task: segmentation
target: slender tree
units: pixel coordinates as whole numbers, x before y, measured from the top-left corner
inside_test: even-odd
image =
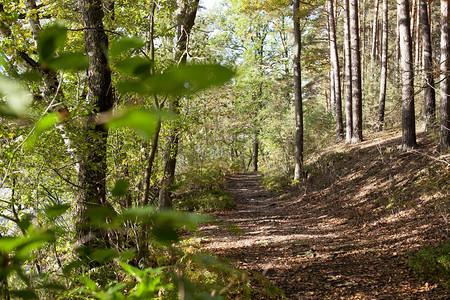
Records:
[[[341,89],[340,72],[340,68],[338,55],[336,43],[336,32],[334,11],[333,2],[335,0],[328,0],[328,13],[330,45],[330,59],[332,67],[332,71],[334,84],[334,92],[333,90],[335,102],[336,126],[336,142],[342,142],[344,138],[343,128],[342,111]]]
[[[346,142],[351,143],[353,128],[352,103],[352,86],[351,51],[350,40],[349,17],[349,0],[344,0],[344,45],[345,67],[345,104],[346,126]]]
[[[178,64],[186,64],[188,53],[188,41],[190,33],[194,25],[199,3],[199,0],[187,1],[189,0],[177,0],[178,9],[177,12],[177,39],[175,59]],[[164,157],[165,157],[164,174],[161,188],[159,193],[158,204],[158,209],[168,209],[172,208],[172,203],[168,188],[174,183],[179,140],[179,129],[175,123],[174,127],[168,137],[168,141]],[[170,109],[175,113],[179,113],[180,104],[178,99],[176,99],[170,103]]]
[[[449,54],[450,47],[449,24],[448,26],[449,18],[449,9],[448,0],[441,0],[441,64],[441,72],[440,95],[440,138],[441,150],[446,150],[450,148],[450,80],[449,73],[450,69]]]
[[[378,43],[378,30],[379,28],[378,23],[379,25],[378,18],[379,4],[379,0],[375,0],[374,5],[374,17],[372,31],[372,39],[371,58],[371,68],[373,68],[374,62],[377,61],[377,57],[378,53],[377,49]]]
[[[397,15],[399,30],[401,66],[402,98],[402,147],[405,149],[411,149],[416,147],[415,117],[414,110],[414,83],[413,70],[412,47],[412,43],[410,27],[409,6],[409,0],[399,0],[397,3]]]
[[[381,71],[380,80],[379,103],[377,129],[376,127],[377,131],[381,131],[383,128],[385,112],[386,91],[387,77],[387,67],[388,33],[388,0],[383,0],[383,4],[382,33],[381,56]]]
[[[294,57],[294,66],[293,70],[294,90],[295,112],[295,161],[294,180],[298,180],[301,178],[303,170],[303,111],[302,102],[301,79],[301,36],[300,21],[299,0],[294,0],[293,8],[294,38],[294,45],[293,49]]]
[[[361,75],[361,62],[360,43],[358,13],[358,0],[350,0],[349,4],[350,36],[351,50],[352,82],[352,112],[353,118],[352,143],[360,142],[363,140],[362,129],[362,98]]]
[[[423,52],[422,53],[422,61],[424,73],[423,75],[424,85],[424,116],[425,122],[424,126],[426,131],[431,129],[436,120],[436,106],[434,81],[433,70],[432,52],[431,35],[431,28],[430,21],[428,17],[428,10],[429,6],[428,2],[424,0],[420,0],[420,15],[421,31]]]
[[[113,98],[111,86],[111,74],[106,53],[108,46],[108,39],[103,26],[103,9],[101,0],[78,0],[85,40],[85,50],[89,60],[88,75],[88,91],[87,104],[92,114],[88,124],[83,129],[82,135],[84,140],[78,152],[80,156],[80,167],[78,175],[78,183],[79,187],[77,198],[77,214],[76,231],[81,241],[85,241],[84,246],[97,246],[99,242],[105,242],[106,238],[98,228],[93,227],[91,220],[87,213],[90,209],[107,206],[106,189],[106,161],[107,139],[108,133],[105,127],[95,122],[95,114],[106,112],[113,107]]]

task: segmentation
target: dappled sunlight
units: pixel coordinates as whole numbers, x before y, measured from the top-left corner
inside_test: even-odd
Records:
[[[334,294],[330,299],[399,299],[407,297],[420,298],[446,299],[448,295],[440,287],[422,282],[405,267],[409,252],[418,249],[426,243],[433,243],[446,237],[446,229],[443,215],[446,211],[434,209],[434,204],[448,196],[448,191],[438,190],[432,193],[405,193],[407,187],[420,184],[421,173],[426,157],[407,152],[393,152],[399,137],[394,135],[381,144],[380,141],[365,142],[359,155],[359,165],[355,165],[350,158],[345,155],[327,166],[331,171],[311,176],[300,189],[283,193],[283,197],[274,197],[260,188],[257,174],[233,176],[228,179],[228,190],[237,201],[236,211],[221,212],[217,214],[218,224],[201,227],[201,234],[209,237],[202,242],[202,247],[210,252],[230,259],[233,264],[239,268],[259,271],[285,290],[291,299],[322,299]],[[354,146],[344,145],[340,147],[346,151],[353,151]],[[226,224],[233,224],[236,230],[230,230]]]

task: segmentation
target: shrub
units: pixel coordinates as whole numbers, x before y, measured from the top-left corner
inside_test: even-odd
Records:
[[[195,191],[188,192],[180,195],[175,199],[175,204],[176,208],[181,210],[188,211],[217,211],[231,209],[235,207],[235,203],[234,200],[230,194],[221,190],[218,188],[214,188],[209,190]]]
[[[273,194],[279,193],[284,190],[291,184],[291,180],[288,175],[283,174],[279,174],[267,173],[263,175],[262,184],[264,188],[265,189],[271,193],[275,193]]]
[[[408,262],[408,266],[414,270],[415,272],[426,280],[443,285],[445,288],[450,289],[450,241],[447,241],[434,248],[429,246],[425,247],[411,257]]]

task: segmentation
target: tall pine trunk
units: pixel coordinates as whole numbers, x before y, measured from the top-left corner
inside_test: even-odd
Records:
[[[442,151],[449,149],[450,145],[450,97],[449,58],[450,43],[449,30],[449,9],[448,0],[441,0],[441,72],[440,95],[440,142]]]
[[[424,107],[425,131],[429,131],[432,127],[436,120],[436,111],[435,86],[433,74],[432,48],[431,41],[431,28],[430,21],[428,17],[428,8],[429,6],[425,0],[420,0],[420,17],[421,25],[422,45],[423,49],[422,56],[422,61],[424,73],[423,77],[424,83]]]
[[[377,129],[377,131],[382,131],[384,125],[385,107],[386,94],[387,74],[387,70],[388,36],[388,0],[383,0],[383,8],[382,31],[382,42],[381,46],[382,50],[381,57],[381,70],[380,81],[379,102]]]
[[[301,80],[301,31],[299,22],[300,20],[299,13],[299,0],[294,0],[293,8],[294,36],[294,45],[293,49],[294,59],[293,75],[294,85],[295,117],[295,161],[294,180],[298,180],[302,177],[303,169],[303,110],[302,103]]]
[[[371,68],[373,71],[374,63],[378,60],[377,58],[378,54],[377,50],[378,38],[378,27],[379,29],[378,22],[379,0],[375,0],[374,5],[374,16],[372,32],[372,39],[371,58]]]
[[[412,47],[412,43],[410,27],[409,6],[409,0],[399,0],[397,3],[397,14],[399,29],[400,50],[401,64],[402,99],[402,147],[405,149],[411,149],[416,147],[415,117],[414,110],[414,83],[413,70]]]
[[[330,59],[332,67],[333,76],[332,76],[334,84],[334,90],[331,92],[334,92],[335,105],[336,125],[336,142],[342,142],[344,138],[343,128],[342,111],[341,87],[340,74],[340,68],[338,55],[336,43],[336,30],[334,13],[333,0],[328,0],[328,13],[330,45]]]
[[[91,219],[88,215],[89,210],[107,206],[106,191],[106,175],[107,141],[108,133],[104,126],[95,123],[95,114],[106,112],[113,107],[113,97],[111,87],[111,74],[106,53],[108,46],[108,38],[105,33],[102,21],[103,13],[101,0],[79,0],[79,6],[85,38],[85,50],[89,59],[88,76],[88,108],[93,112],[88,125],[81,130],[84,141],[78,150],[80,161],[78,180],[79,189],[77,194],[76,221],[76,232],[83,246],[90,247],[96,247],[107,243],[107,238],[101,230],[93,225]]]
[[[353,128],[352,103],[352,86],[351,63],[351,51],[350,40],[349,17],[349,0],[344,0],[344,45],[345,67],[345,104],[346,126],[346,142],[351,143]]]
[[[358,0],[350,0],[350,16],[350,33],[352,76],[352,112],[353,118],[352,143],[362,142],[363,138],[362,131],[362,98],[361,75],[361,64],[360,41],[358,21]]]

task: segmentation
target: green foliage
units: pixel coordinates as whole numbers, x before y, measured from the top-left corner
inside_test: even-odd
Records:
[[[217,188],[210,189],[201,191],[194,191],[182,194],[175,199],[175,207],[182,210],[187,211],[219,211],[231,209],[235,207],[235,202],[231,195]]]
[[[0,75],[0,97],[5,98],[6,105],[0,102],[0,116],[8,116],[12,117],[19,116],[23,116],[26,112],[27,106],[31,103],[32,99],[29,93],[27,93],[23,86],[15,81]]]
[[[262,185],[264,189],[274,194],[280,193],[281,192],[287,189],[292,182],[291,176],[287,174],[279,174],[274,171],[275,172],[271,172],[265,173],[262,179]]]
[[[450,242],[446,241],[438,246],[434,247],[427,246],[422,249],[409,258],[408,262],[408,266],[414,270],[415,272],[426,280],[429,280],[435,283],[439,283],[448,289],[450,289]]]
[[[178,209],[189,211],[219,211],[234,208],[235,204],[231,195],[222,190],[226,181],[227,166],[219,161],[217,159],[209,162],[204,162],[200,164],[194,162],[185,172],[182,176],[179,184],[180,190],[176,192],[175,205]]]

